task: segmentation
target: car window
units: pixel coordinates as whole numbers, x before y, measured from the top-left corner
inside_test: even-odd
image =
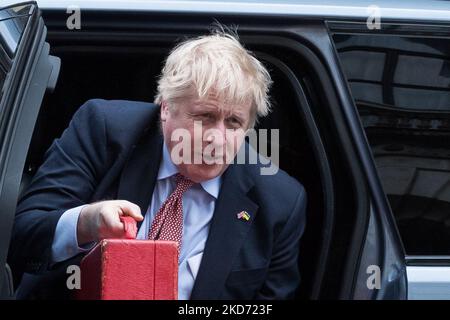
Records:
[[[5,88],[5,83],[7,76],[11,69],[18,45],[29,17],[28,12],[30,10],[28,6],[19,6],[4,9],[0,9],[0,101],[2,97]]]
[[[406,251],[407,255],[450,255],[450,149],[448,144],[450,132],[450,38],[442,37],[360,34],[334,34],[334,39],[341,63],[373,153],[380,179],[395,217]]]

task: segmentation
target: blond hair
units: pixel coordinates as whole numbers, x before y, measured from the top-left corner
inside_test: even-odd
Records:
[[[171,106],[190,98],[203,100],[212,94],[220,101],[237,105],[251,102],[251,116],[250,127],[253,126],[258,117],[266,116],[270,111],[270,104],[268,94],[272,81],[268,71],[261,62],[254,57],[252,53],[246,50],[239,41],[237,35],[223,30],[214,30],[211,35],[202,36],[182,42],[175,47],[167,58],[158,82],[157,93],[154,103],[161,104],[164,100]]]

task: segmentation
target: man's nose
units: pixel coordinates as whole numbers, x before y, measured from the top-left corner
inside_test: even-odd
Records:
[[[207,137],[207,141],[211,143],[212,142],[216,145],[224,145],[226,142],[226,129],[227,129],[224,122],[222,121],[218,121],[213,128],[215,130],[211,130],[208,136]]]

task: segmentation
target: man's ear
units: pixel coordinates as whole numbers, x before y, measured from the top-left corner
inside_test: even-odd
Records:
[[[167,102],[163,100],[161,103],[161,110],[160,114],[161,120],[162,122],[166,121],[169,115],[169,110]]]

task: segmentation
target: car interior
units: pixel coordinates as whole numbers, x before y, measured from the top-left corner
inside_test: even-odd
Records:
[[[35,128],[28,154],[22,182],[21,191],[25,188],[42,162],[45,152],[55,138],[59,137],[68,124],[76,110],[86,101],[93,98],[135,100],[152,102],[156,91],[156,80],[159,74],[169,47],[146,47],[92,46],[73,46],[63,43],[53,44],[50,38],[51,54],[61,58],[61,69],[55,92],[46,95]],[[320,251],[319,246],[322,241],[323,205],[323,193],[316,160],[303,125],[299,107],[288,79],[277,67],[266,62],[274,82],[271,94],[273,109],[270,115],[259,122],[256,128],[280,129],[280,168],[286,171],[304,185],[308,195],[307,218],[307,225],[301,245],[299,265],[302,278],[302,284],[297,298],[308,298],[312,291]]]

